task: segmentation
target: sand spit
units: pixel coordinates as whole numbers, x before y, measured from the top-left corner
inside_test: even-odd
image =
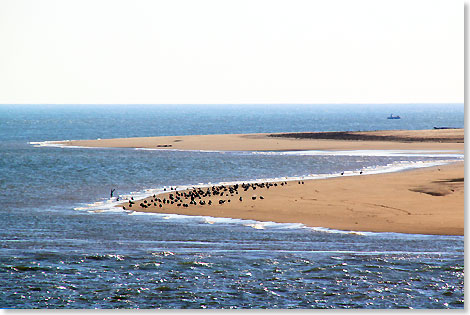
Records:
[[[160,195],[121,204],[127,210],[175,214],[221,217],[283,223],[301,223],[311,227],[322,227],[340,230],[425,234],[464,235],[464,162],[459,162],[454,164],[394,173],[354,176],[315,180],[286,181],[239,185],[223,185],[200,188],[195,188],[177,192],[172,190]]]
[[[153,137],[127,138],[87,140],[58,141],[54,144],[66,146],[134,148],[189,150],[226,151],[282,151],[305,150],[459,150],[463,152],[464,148],[464,129],[433,129],[431,130],[394,130],[384,131],[350,132],[342,136],[336,133],[315,133],[317,138],[308,137],[313,133],[303,133],[289,134],[282,133],[272,134],[235,134],[213,135],[171,136]],[[307,135],[300,138],[301,134]],[[355,139],[351,141],[351,135]]]

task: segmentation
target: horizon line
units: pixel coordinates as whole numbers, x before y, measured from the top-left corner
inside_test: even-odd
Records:
[[[47,105],[45,106],[56,105],[58,106],[63,105],[102,105],[106,106],[113,105],[147,105],[151,106],[166,105],[193,105],[191,106],[200,105],[266,105],[465,105],[465,102],[400,102],[380,103],[362,102],[358,103],[356,102],[354,103],[0,103],[0,106],[13,105]]]

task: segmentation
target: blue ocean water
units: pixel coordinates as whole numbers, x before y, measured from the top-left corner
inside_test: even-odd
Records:
[[[49,105],[0,105],[0,212],[0,308],[464,308],[464,238],[456,236],[430,236],[387,233],[355,233],[308,228],[301,225],[266,223],[255,225],[249,221],[195,217],[129,214],[110,210],[109,190],[115,188],[117,194],[138,196],[169,186],[193,185],[229,181],[244,181],[271,178],[312,176],[357,170],[384,171],[453,161],[463,158],[452,154],[442,158],[431,154],[412,155],[344,155],[254,154],[250,152],[205,152],[37,147],[29,143],[54,140],[175,135],[267,132],[325,131],[401,129],[430,129],[436,126],[464,127],[464,108],[463,104],[343,105],[88,105],[67,106]],[[390,113],[401,115],[401,120],[386,120]]]

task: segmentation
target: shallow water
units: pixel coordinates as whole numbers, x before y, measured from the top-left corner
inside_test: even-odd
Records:
[[[221,222],[209,225],[205,219],[185,219],[169,220],[161,216],[142,215],[132,216],[119,213],[96,216],[79,212],[58,216],[54,211],[34,215],[27,224],[18,224],[15,228],[15,237],[11,238],[12,231],[2,231],[1,271],[0,284],[5,289],[0,294],[3,307],[104,308],[127,307],[150,308],[291,308],[341,308],[345,307],[360,308],[463,308],[463,239],[459,237],[405,235],[389,233],[376,234],[331,233],[274,224],[262,230],[250,228],[249,222]]]
[[[152,151],[127,149],[99,149],[36,147],[28,143],[51,140],[192,134],[298,131],[361,130],[408,128],[412,129],[431,128],[435,125],[463,127],[463,105],[441,106],[341,106],[333,108],[319,105],[288,108],[279,106],[230,106],[222,108],[211,106],[150,107],[110,106],[63,108],[55,106],[0,106],[3,119],[0,123],[0,195],[2,219],[0,223],[0,307],[5,308],[428,308],[464,308],[464,238],[457,236],[429,236],[386,233],[357,233],[305,227],[299,224],[282,224],[237,220],[169,215],[144,215],[110,211],[109,190],[116,187],[116,194],[138,196],[153,193],[167,186],[188,185],[285,177],[308,177],[333,176],[344,170],[349,176],[362,169],[373,173],[459,160],[463,157],[450,152],[443,158],[432,153],[383,152],[379,155],[362,152],[352,155],[330,155],[324,152],[285,153]],[[390,112],[401,115],[401,121],[386,121]]]

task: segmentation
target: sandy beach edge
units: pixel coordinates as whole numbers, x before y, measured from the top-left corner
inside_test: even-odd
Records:
[[[308,180],[271,182],[271,188],[262,187],[250,188],[246,191],[239,188],[235,194],[227,190],[221,195],[195,198],[197,204],[190,204],[190,198],[171,204],[163,204],[155,198],[170,200],[169,195],[176,197],[176,192],[172,191],[140,200],[136,200],[130,209],[128,201],[119,206],[133,211],[217,217],[286,223],[300,223],[310,227],[318,227],[349,231],[386,232],[437,235],[464,235],[464,161],[446,165],[389,173]],[[221,205],[218,200],[225,200]],[[146,207],[139,206],[145,202]],[[208,205],[210,199],[212,204]]]
[[[433,129],[429,130],[399,130],[340,132],[335,132],[296,133],[292,134],[284,133],[233,134],[170,136],[85,140],[52,141],[43,144],[52,145],[78,147],[137,148],[169,150],[232,151],[281,151],[316,150],[457,150],[463,153],[464,147],[464,129]]]

